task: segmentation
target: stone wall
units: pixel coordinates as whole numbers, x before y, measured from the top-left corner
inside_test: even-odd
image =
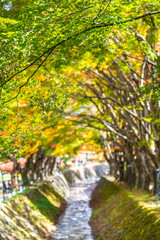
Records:
[[[18,194],[18,195],[12,198],[5,203],[1,203],[0,208],[0,239],[3,240],[33,240],[31,239],[37,240],[46,239],[52,234],[55,229],[55,224],[65,205],[65,202],[63,196],[59,194],[55,188],[51,184],[47,183],[43,183],[31,189],[27,190],[22,194]]]
[[[160,218],[153,212],[153,208],[149,208],[140,205],[139,202],[132,197],[129,191],[122,187],[117,183],[110,182],[104,175],[97,185],[95,189],[92,194],[90,205],[92,209],[92,216],[90,220],[90,224],[92,229],[92,233],[95,239],[107,239],[113,240],[117,239],[122,240],[156,240],[160,239]],[[124,187],[128,187],[125,184]]]
[[[108,172],[108,168],[107,165],[98,165],[94,166],[81,167],[74,170],[67,170],[62,174],[57,174],[48,178],[45,182],[40,184],[33,188],[25,190],[22,194],[18,194],[9,200],[5,203],[1,203],[0,208],[0,240],[35,240],[48,239],[52,234],[55,229],[55,225],[59,216],[65,208],[65,202],[64,198],[69,194],[69,185],[80,181],[86,179],[98,177]]]

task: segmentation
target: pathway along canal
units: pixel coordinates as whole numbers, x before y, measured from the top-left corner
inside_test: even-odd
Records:
[[[54,233],[53,238],[55,240],[93,240],[92,234],[91,233],[91,229],[88,223],[89,220],[91,216],[91,209],[89,206],[89,202],[91,194],[96,185],[95,180],[87,180],[80,183],[72,185],[70,189],[70,194],[68,198],[67,199],[67,204],[68,202],[67,208],[64,214],[60,217],[59,222],[56,227],[57,231]]]

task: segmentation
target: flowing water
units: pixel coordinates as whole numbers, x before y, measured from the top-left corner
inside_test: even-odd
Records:
[[[90,196],[92,192],[96,185],[95,181],[87,180],[80,183],[72,185],[70,189],[70,194],[67,200],[67,204],[68,202],[67,208],[65,212],[60,218],[59,222],[56,226],[57,230],[54,234],[53,239],[56,240],[93,240],[92,234],[91,233],[91,229],[88,223],[89,220],[91,215],[91,209],[89,206],[89,202]]]

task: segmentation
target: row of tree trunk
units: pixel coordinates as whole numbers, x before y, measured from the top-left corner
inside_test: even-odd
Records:
[[[88,108],[82,113],[77,113],[77,108],[74,115],[72,109],[71,118],[77,116],[77,124],[82,124],[88,128],[93,128],[99,131],[99,140],[104,153],[104,157],[109,163],[111,172],[115,177],[128,183],[132,187],[135,185],[148,191],[150,188],[155,192],[156,184],[156,171],[160,166],[160,124],[159,120],[160,104],[160,100],[156,90],[160,88],[160,77],[157,68],[160,65],[158,52],[154,60],[150,61],[150,57],[144,50],[135,51],[134,46],[137,40],[139,45],[142,43],[152,51],[155,44],[150,44],[145,37],[138,32],[138,29],[133,29],[132,35],[132,39],[135,38],[135,43],[133,41],[133,48],[130,47],[130,52],[126,52],[124,47],[123,54],[115,56],[106,61],[105,66],[93,69],[90,67],[84,70],[85,80],[79,80],[79,91],[73,94],[73,98],[83,98],[90,108]],[[122,40],[120,35],[110,40],[118,49],[119,45]],[[153,30],[151,26],[144,35],[149,33]]]
[[[8,153],[8,157],[13,161],[13,169],[11,175],[12,183],[12,187],[13,189],[18,187],[18,174],[21,174],[22,178],[23,185],[30,185],[30,183],[39,183],[37,182],[42,181],[45,179],[49,176],[53,175],[55,170],[56,162],[56,158],[54,155],[53,157],[45,154],[45,149],[44,151],[43,147],[39,147],[38,151],[35,153],[30,155],[27,159],[27,161],[24,168],[22,169],[21,170],[20,165],[16,158],[13,155],[9,154]]]

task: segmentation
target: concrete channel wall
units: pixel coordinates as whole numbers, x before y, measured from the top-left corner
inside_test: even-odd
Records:
[[[107,174],[108,174],[109,170],[109,168],[107,164],[102,164],[100,165],[89,165],[85,167],[82,166],[74,169],[68,169],[66,170],[62,173],[56,173],[54,177],[52,176],[48,177],[46,181],[46,182],[51,183],[54,188],[59,193],[64,197],[69,194],[69,185],[88,179],[95,178],[100,178],[102,175]]]

